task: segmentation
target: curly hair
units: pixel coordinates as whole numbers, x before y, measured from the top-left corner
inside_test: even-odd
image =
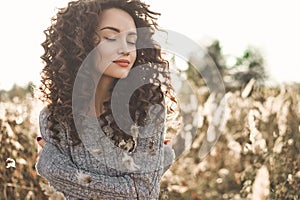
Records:
[[[114,8],[118,8],[127,12],[133,19],[137,28],[145,28],[142,33],[138,33],[137,45],[148,47],[146,48],[137,48],[137,58],[133,68],[147,63],[147,68],[153,71],[154,76],[151,77],[152,84],[146,84],[135,91],[130,100],[130,114],[134,122],[142,127],[150,105],[159,104],[165,108],[164,99],[166,97],[171,100],[173,106],[177,104],[173,91],[170,79],[169,68],[168,62],[161,57],[161,51],[159,47],[152,38],[154,31],[158,26],[156,22],[157,18],[160,14],[149,10],[147,4],[143,3],[139,0],[78,0],[69,2],[67,7],[59,9],[57,15],[51,19],[51,25],[44,32],[46,36],[46,40],[41,44],[44,49],[44,53],[41,57],[45,65],[41,73],[41,83],[40,90],[43,94],[40,98],[47,106],[50,113],[48,119],[51,123],[49,128],[52,132],[51,138],[58,140],[57,133],[59,132],[55,125],[66,123],[71,129],[71,136],[72,144],[76,145],[81,142],[75,127],[72,112],[72,96],[74,84],[79,69],[82,63],[87,56],[95,47],[96,28],[99,23],[99,17],[105,9]],[[102,127],[108,125],[107,116],[109,116],[113,119],[110,106],[110,101],[103,103],[107,109],[105,113],[101,115],[102,123]],[[112,129],[113,127],[115,134],[111,138],[120,137],[118,133],[130,140],[130,135],[125,136],[115,122],[109,123]],[[174,111],[171,106],[167,106],[168,111]],[[158,77],[164,77],[163,81]]]

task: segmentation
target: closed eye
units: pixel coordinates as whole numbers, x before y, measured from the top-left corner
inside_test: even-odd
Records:
[[[116,41],[116,38],[104,37],[105,40],[110,41]]]
[[[127,41],[128,44],[132,45],[136,45],[136,41]]]
[[[128,35],[127,38],[127,43],[131,45],[136,45],[137,40],[137,36],[134,34],[130,34],[132,35]]]

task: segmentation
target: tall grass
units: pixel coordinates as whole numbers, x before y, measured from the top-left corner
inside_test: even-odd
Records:
[[[38,131],[37,114],[39,109],[38,104],[29,94],[24,98],[15,97],[8,101],[4,101],[0,102],[0,159],[1,163],[0,168],[0,199],[7,200],[16,199],[14,200],[23,199],[45,199],[46,197],[41,190],[39,183],[43,181],[37,174],[35,170],[35,164],[37,157],[37,148],[35,138],[39,132]]]
[[[193,142],[191,149],[179,158],[163,178],[162,187],[162,198],[169,199],[207,199],[211,200],[220,199],[247,199],[262,200],[266,199],[287,200],[293,200],[300,199],[300,105],[300,91],[299,86],[293,85],[284,85],[280,88],[255,87],[251,93],[246,94],[241,91],[228,92],[226,108],[228,115],[226,118],[226,125],[217,143],[205,159],[200,160],[199,155],[200,146],[203,142],[203,137],[207,131],[209,114],[204,113],[205,103],[201,113],[204,120],[204,125],[199,128],[199,134]]]

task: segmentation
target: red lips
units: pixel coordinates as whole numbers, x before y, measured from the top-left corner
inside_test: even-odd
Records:
[[[128,60],[124,59],[118,59],[120,60],[116,60],[112,62],[122,67],[127,67],[130,63]]]

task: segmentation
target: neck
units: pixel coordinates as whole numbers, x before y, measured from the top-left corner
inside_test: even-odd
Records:
[[[105,112],[104,108],[103,103],[111,98],[111,90],[113,86],[114,78],[102,74],[102,75],[97,85],[97,87],[95,97],[95,106],[96,116],[98,117]]]

